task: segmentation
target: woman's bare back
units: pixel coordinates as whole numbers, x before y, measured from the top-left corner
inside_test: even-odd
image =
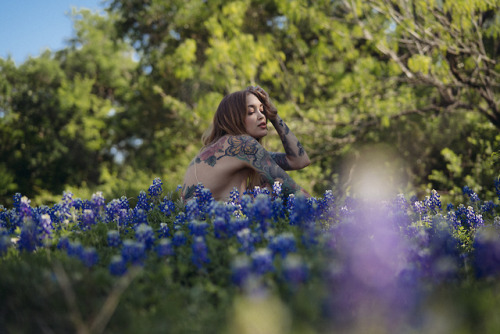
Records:
[[[194,192],[198,183],[209,189],[216,200],[223,200],[228,199],[231,191],[235,188],[242,193],[246,190],[248,178],[255,170],[265,185],[271,185],[276,181],[282,182],[282,191],[286,194],[294,193],[302,190],[285,171],[278,165],[269,152],[264,149],[256,139],[248,135],[225,135],[215,142],[203,148],[201,152],[193,159],[186,172],[183,188],[183,196],[185,201],[194,196]]]

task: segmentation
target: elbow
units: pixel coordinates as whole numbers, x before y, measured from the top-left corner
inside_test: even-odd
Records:
[[[297,170],[302,169],[310,165],[311,162],[310,159],[306,156],[304,157],[298,161],[295,162],[293,166],[291,166],[293,170]]]

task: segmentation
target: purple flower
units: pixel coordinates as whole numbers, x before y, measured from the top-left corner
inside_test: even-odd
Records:
[[[215,237],[219,239],[223,238],[228,236],[228,225],[223,217],[218,217],[213,220],[214,233]]]
[[[160,204],[160,211],[164,213],[167,216],[169,216],[175,212],[175,203],[166,197],[165,196],[163,200]]]
[[[81,218],[81,222],[83,229],[89,229],[92,225],[96,224],[95,216],[93,211],[89,209],[85,209],[82,214]]]
[[[149,209],[149,205],[146,193],[144,191],[140,191],[139,195],[138,196],[138,200],[135,208],[136,210],[141,209],[145,211],[148,211]]]
[[[39,239],[37,226],[30,219],[25,221],[22,227],[18,243],[18,247],[20,250],[24,250],[29,252],[33,252],[40,244],[40,240]]]
[[[98,215],[101,211],[103,207],[104,209],[105,204],[105,200],[103,196],[102,192],[97,192],[93,194],[91,198],[91,203],[92,211],[93,211],[95,215]]]
[[[81,241],[76,240],[75,241],[71,241],[68,243],[67,252],[68,256],[75,257],[79,258],[82,252],[83,248],[83,247],[80,242]]]

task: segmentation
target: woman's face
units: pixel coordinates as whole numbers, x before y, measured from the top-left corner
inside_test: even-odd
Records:
[[[267,126],[266,117],[264,114],[264,110],[263,105],[255,95],[249,93],[246,97],[246,103],[247,107],[245,121],[245,129],[247,134],[257,139],[259,139],[267,135],[268,131]]]

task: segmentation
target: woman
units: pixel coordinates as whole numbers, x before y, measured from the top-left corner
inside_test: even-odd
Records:
[[[209,189],[216,200],[228,200],[231,191],[235,188],[241,193],[256,186],[260,187],[273,185],[278,180],[282,185],[282,191],[286,195],[301,192],[308,195],[285,171],[301,169],[309,165],[310,161],[307,154],[298,140],[279,116],[275,107],[271,102],[267,93],[261,87],[247,87],[249,88],[225,96],[219,105],[214,117],[212,126],[203,138],[204,146],[190,164],[186,172],[182,191],[184,200],[191,199],[198,183]],[[267,123],[268,119],[274,127],[282,140],[285,153],[267,152],[260,143],[261,139],[268,134]]]

